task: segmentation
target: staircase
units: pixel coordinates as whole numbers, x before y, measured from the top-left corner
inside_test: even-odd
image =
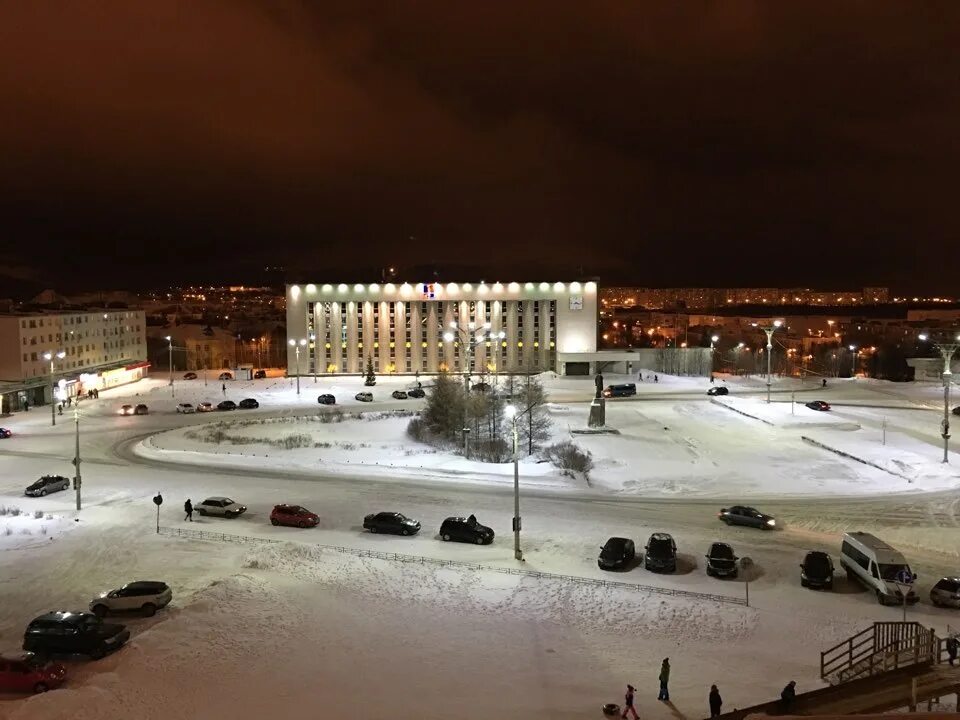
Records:
[[[942,654],[943,641],[938,638],[933,631],[915,622],[879,622],[821,654],[821,678],[834,685],[868,677],[898,669],[913,666],[930,665],[939,661]]]

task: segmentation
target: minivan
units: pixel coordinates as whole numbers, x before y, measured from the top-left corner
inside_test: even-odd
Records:
[[[623,397],[636,395],[636,384],[632,383],[609,385],[603,392],[603,397]]]
[[[897,580],[908,579],[910,585],[916,577],[910,569],[904,557],[901,553],[870,533],[854,531],[844,534],[841,547],[841,564],[850,580],[857,580],[870,590],[875,592],[878,602],[882,604],[903,604],[904,597],[897,585]],[[918,596],[911,586],[907,593],[906,602],[911,604],[918,602]]]

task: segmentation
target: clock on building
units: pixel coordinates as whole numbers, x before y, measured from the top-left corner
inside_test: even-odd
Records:
[[[583,295],[571,295],[569,298],[569,310],[583,310]]]

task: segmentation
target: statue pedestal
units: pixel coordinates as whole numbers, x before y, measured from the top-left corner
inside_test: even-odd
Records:
[[[590,407],[588,423],[588,427],[593,428],[600,428],[605,427],[605,398],[594,398]]]

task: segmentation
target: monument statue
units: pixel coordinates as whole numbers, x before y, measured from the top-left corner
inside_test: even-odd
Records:
[[[602,396],[603,386],[603,375],[598,373],[595,377],[595,385],[596,389],[595,398],[599,400]]]
[[[605,428],[605,400],[603,397],[603,375],[598,373],[595,377],[595,398],[592,400],[589,415],[588,426],[592,428]]]

